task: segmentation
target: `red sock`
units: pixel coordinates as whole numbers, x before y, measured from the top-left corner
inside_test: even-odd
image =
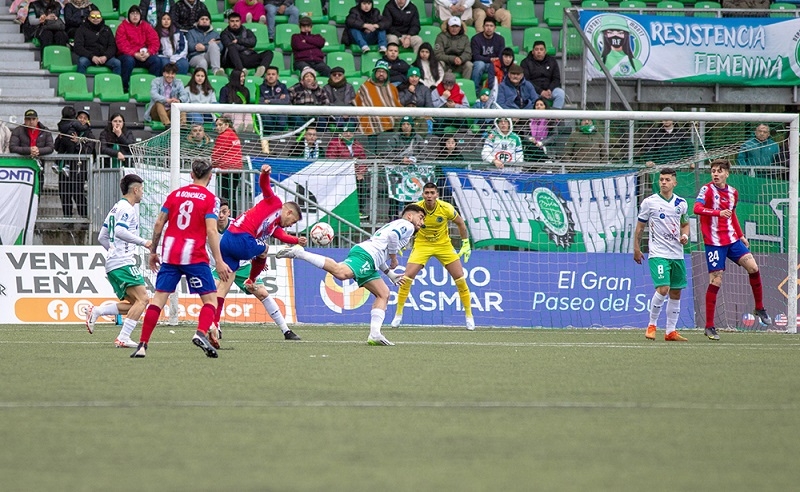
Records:
[[[149,343],[150,338],[155,328],[161,313],[161,308],[160,308],[153,304],[149,304],[145,314],[140,337],[140,342]]]
[[[217,307],[215,316],[215,320],[216,324],[219,324],[224,305],[225,301],[225,297],[217,297]]]
[[[263,270],[266,264],[266,258],[256,257],[251,262],[251,270],[249,278],[253,283]]]
[[[756,271],[756,272],[749,274],[749,282],[752,289],[755,301],[755,308],[758,310],[764,310],[763,299],[763,289],[760,275],[760,271]]]
[[[198,317],[198,331],[204,334],[207,334],[215,316],[216,310],[213,304],[207,303],[202,307]]]
[[[715,306],[717,298],[717,294],[719,290],[719,287],[712,284],[709,284],[706,295],[706,313],[707,317],[706,322],[706,328],[714,327]]]

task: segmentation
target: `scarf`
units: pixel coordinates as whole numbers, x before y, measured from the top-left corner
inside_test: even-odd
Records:
[[[582,133],[586,134],[590,134],[596,132],[596,128],[594,124],[590,124],[588,125],[581,125],[579,129]]]
[[[464,100],[465,95],[458,84],[455,84],[450,91],[450,96],[448,100],[453,102],[457,105],[462,105]],[[445,90],[443,83],[439,83],[436,88],[440,97]]]

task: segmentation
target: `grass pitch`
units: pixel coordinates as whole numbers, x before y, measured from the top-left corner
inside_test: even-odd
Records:
[[[0,326],[0,474],[3,490],[332,490],[355,491],[400,490],[470,491],[513,490],[792,490],[800,480],[800,472],[793,463],[800,450],[800,426],[795,420],[800,403],[797,363],[800,358],[800,337],[774,334],[722,333],[720,342],[707,341],[700,332],[685,332],[689,343],[664,342],[661,330],[655,343],[645,340],[642,331],[594,331],[487,329],[383,329],[395,347],[367,347],[367,327],[297,326],[302,342],[285,342],[276,327],[226,326],[219,360],[208,359],[190,343],[193,327],[157,327],[146,359],[129,359],[132,350],[112,347],[118,328],[100,324],[92,336],[81,326]]]

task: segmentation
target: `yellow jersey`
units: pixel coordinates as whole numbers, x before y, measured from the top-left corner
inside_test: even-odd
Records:
[[[420,239],[424,240],[429,243],[439,243],[450,244],[449,227],[448,222],[453,220],[458,217],[458,213],[452,205],[437,198],[433,211],[428,210],[423,199],[416,204],[425,210],[425,218],[424,223],[425,227],[420,229],[417,234],[417,240],[421,243]]]

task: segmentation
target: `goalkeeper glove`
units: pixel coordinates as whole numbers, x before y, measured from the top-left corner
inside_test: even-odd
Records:
[[[466,264],[469,260],[471,253],[471,247],[469,239],[463,239],[461,248],[458,254],[459,257],[463,257],[463,262]]]
[[[402,278],[403,278],[403,274],[398,274],[390,270],[390,271],[386,272],[386,274],[394,285],[398,285]]]

